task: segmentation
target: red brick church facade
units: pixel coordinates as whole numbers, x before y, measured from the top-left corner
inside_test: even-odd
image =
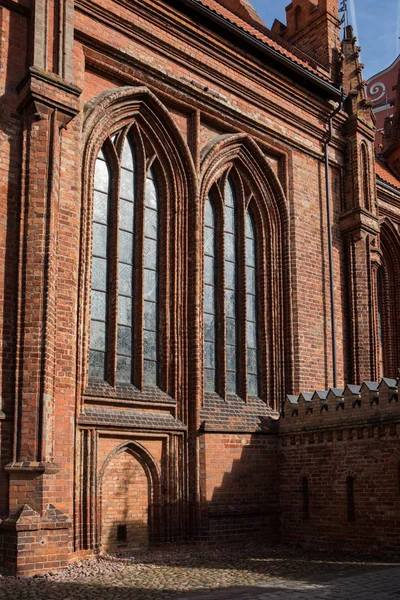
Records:
[[[391,553],[399,546],[400,494],[400,409],[397,380],[400,363],[400,249],[399,110],[386,126],[385,149],[374,166],[374,117],[365,93],[358,47],[349,26],[341,43],[337,0],[295,0],[287,7],[287,25],[276,22],[270,32],[246,0],[1,0],[1,211],[0,215],[1,433],[0,553],[3,568],[12,573],[31,574],[64,567],[69,561],[107,551],[190,541],[224,542],[257,539]]]

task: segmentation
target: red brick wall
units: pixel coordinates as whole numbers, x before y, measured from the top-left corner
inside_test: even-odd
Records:
[[[312,414],[296,417],[286,416],[281,422],[281,432],[279,458],[280,470],[280,502],[282,510],[282,542],[287,543],[299,543],[320,548],[346,549],[361,552],[384,553],[397,553],[400,541],[398,522],[400,511],[400,466],[398,408],[395,402],[382,409],[369,406],[368,400],[363,399],[361,407],[346,404],[346,408],[320,413],[315,405]],[[349,501],[346,481],[350,477],[354,479],[354,515],[349,514]],[[305,518],[305,501],[303,485],[303,478],[307,478],[309,515]],[[296,420],[302,421],[296,426]]]
[[[52,571],[56,571],[65,566],[70,558],[72,549],[71,536],[70,529],[40,530],[17,532],[10,530],[6,530],[3,535],[3,567],[7,573],[22,575],[32,575]]]
[[[2,427],[2,466],[11,460],[11,428],[15,405],[26,410],[25,392],[33,406],[14,427],[24,446],[38,455],[37,443],[43,434],[46,458],[52,458],[60,470],[45,475],[14,473],[11,499],[8,494],[8,475],[1,474],[0,512],[5,513],[25,502],[34,504],[39,514],[48,501],[69,516],[84,513],[78,497],[91,516],[77,524],[74,551],[80,551],[80,534],[88,551],[95,549],[95,520],[100,505],[93,507],[95,473],[122,439],[101,421],[93,426],[84,449],[76,441],[76,417],[89,402],[161,412],[165,394],[134,389],[134,396],[119,397],[106,386],[95,399],[84,392],[87,369],[85,348],[90,266],[84,262],[91,235],[90,206],[82,201],[90,187],[91,173],[82,181],[84,150],[82,136],[86,104],[110,88],[146,86],[168,110],[178,129],[168,128],[178,140],[182,135],[181,155],[165,157],[180,165],[188,182],[187,199],[179,192],[167,223],[178,223],[179,236],[171,236],[171,269],[167,269],[171,298],[171,343],[167,344],[170,400],[171,410],[189,426],[190,470],[187,466],[187,447],[174,440],[160,441],[143,429],[140,436],[161,473],[162,507],[170,517],[157,524],[166,540],[187,532],[184,516],[189,494],[193,505],[199,502],[197,482],[200,478],[203,534],[213,542],[260,536],[272,542],[279,538],[279,460],[283,461],[281,493],[284,512],[284,538],[318,542],[343,514],[344,473],[354,462],[356,522],[334,532],[333,541],[348,540],[368,539],[357,519],[373,531],[372,521],[382,523],[390,541],[390,505],[382,518],[375,509],[385,501],[378,488],[387,489],[386,499],[395,493],[387,466],[394,433],[342,440],[331,441],[325,432],[319,446],[325,459],[324,466],[314,442],[283,448],[278,456],[277,436],[235,432],[206,434],[200,437],[200,465],[197,460],[198,411],[202,402],[201,291],[201,164],[203,147],[223,134],[247,134],[274,165],[270,183],[271,196],[281,187],[290,222],[283,241],[288,243],[280,266],[275,256],[267,257],[269,272],[282,268],[287,275],[283,291],[267,288],[288,309],[276,340],[283,347],[287,365],[277,364],[273,340],[269,339],[272,368],[267,371],[280,395],[262,400],[278,405],[286,392],[331,384],[332,368],[324,177],[322,149],[332,108],[324,98],[234,43],[228,42],[204,25],[159,2],[116,3],[111,0],[97,0],[75,10],[75,39],[66,44],[67,58],[74,56],[74,83],[83,89],[79,98],[58,79],[54,41],[59,35],[53,21],[46,32],[50,40],[39,77],[45,78],[45,67],[52,71],[40,88],[61,114],[63,103],[75,104],[68,123],[57,132],[59,156],[53,164],[41,146],[31,159],[30,181],[38,197],[21,190],[21,166],[34,138],[27,132],[22,146],[22,131],[29,115],[19,113],[17,87],[29,67],[29,2],[8,2],[9,9],[0,8],[1,34],[0,67],[4,125],[1,135],[0,168],[0,324],[2,329],[0,349],[0,391],[7,420]],[[142,466],[125,451],[107,466],[102,483],[103,543],[107,549],[120,549],[115,540],[117,524],[128,525],[128,547],[147,543],[148,485]],[[334,265],[336,288],[339,383],[345,379],[349,355],[345,320],[349,321],[346,266],[338,222],[342,208],[359,204],[359,198],[344,199],[342,180],[345,163],[345,146],[340,126],[346,118],[343,112],[335,124],[331,150],[334,229]],[[34,535],[29,542],[23,532],[14,540],[19,553],[29,549],[39,571],[57,562],[53,542],[65,558],[70,548],[62,531],[42,546]],[[335,17],[322,16],[323,25],[314,22],[312,43],[329,65],[336,42]],[[299,472],[310,468],[310,522],[301,527],[297,520]],[[167,114],[156,111],[156,104],[147,110],[149,146],[156,143],[152,131],[167,124]],[[31,128],[50,136],[49,119],[39,101],[31,108],[36,117]],[[322,507],[332,479],[337,477],[335,519]],[[53,194],[47,194],[49,164],[58,166]],[[42,286],[48,264],[52,278],[46,295]],[[28,278],[23,266],[25,249],[30,266]],[[335,0],[319,4],[332,12]],[[51,232],[44,223],[50,205]],[[171,193],[184,188],[170,180]],[[29,285],[31,296],[22,296],[23,285]],[[369,472],[381,479],[367,484]],[[40,322],[42,312],[47,319],[44,331]],[[17,265],[22,269],[17,290]],[[47,30],[37,23],[37,35]],[[375,492],[368,501],[366,488]],[[300,533],[289,536],[297,525]],[[8,530],[4,538],[13,543]],[[361,341],[369,348],[367,336]]]
[[[230,542],[259,539],[273,543],[279,539],[279,508],[278,485],[277,436],[239,434],[206,434],[200,438],[202,506],[203,520],[203,534],[212,543]]]

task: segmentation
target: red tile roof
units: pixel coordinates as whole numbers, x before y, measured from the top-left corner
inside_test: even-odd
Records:
[[[325,81],[332,82],[327,70],[305,54],[287,42],[274,35],[266,27],[264,32],[250,24],[223,6],[217,0],[196,0],[196,2],[211,10],[231,23],[235,25],[258,40],[262,42],[267,46],[278,52],[283,56],[289,59]]]
[[[380,179],[394,187],[400,190],[400,179],[395,175],[392,172],[384,162],[377,157],[375,162],[376,166],[376,174],[378,177]]]

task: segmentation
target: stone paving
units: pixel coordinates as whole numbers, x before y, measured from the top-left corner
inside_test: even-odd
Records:
[[[240,550],[214,550],[196,547],[162,550],[122,557],[103,556],[96,560],[72,565],[62,572],[30,578],[0,577],[0,599],[25,600],[87,600],[160,600],[165,599],[186,600],[400,600],[400,561],[357,560],[353,557],[310,552],[282,547],[268,548],[248,545]]]

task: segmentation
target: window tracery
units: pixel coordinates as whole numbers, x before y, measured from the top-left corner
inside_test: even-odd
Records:
[[[92,269],[91,331],[89,349],[89,380],[105,381],[113,384],[157,385],[159,381],[159,259],[159,189],[154,163],[157,158],[153,155],[149,159],[137,128],[133,125],[128,132],[122,131],[105,142],[97,157],[94,179]]]
[[[225,173],[218,183],[214,184],[205,202],[204,225],[204,386],[205,392],[215,392],[221,395],[236,394],[243,397],[259,395],[259,357],[258,312],[260,308],[257,287],[257,237],[255,224],[249,206],[254,200],[251,193],[246,192],[241,177],[235,168],[229,173]],[[224,243],[218,243],[218,237],[221,233]],[[221,210],[216,210],[219,201]]]

